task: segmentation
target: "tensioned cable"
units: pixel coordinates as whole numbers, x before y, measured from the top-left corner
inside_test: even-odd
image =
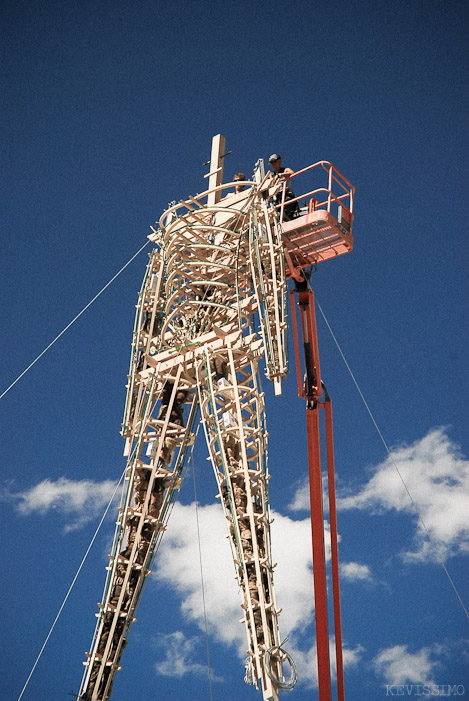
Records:
[[[91,305],[112,283],[123,271],[139,254],[151,241],[147,241],[130,259],[111,279],[93,298],[51,342],[9,386],[0,396],[1,400],[5,395],[35,364],[54,344]]]
[[[357,390],[383,444],[390,460],[394,467],[406,491],[412,506],[420,522],[426,533],[432,548],[446,575],[467,618],[469,618],[469,614],[454,582],[439,552],[435,542],[421,515],[419,510],[401,473],[393,457],[385,439],[364,396],[352,371],[326,317],[319,303],[316,298],[317,305],[330,333]]]
[[[19,696],[17,701],[20,701],[27,687],[36,667],[52,633],[79,575],[87,557],[92,547],[105,518],[113,501],[119,487],[124,477],[127,468],[125,468],[120,478],[108,503],[101,519],[86,551],[64,599],[61,605],[54,621],[48,633],[41,649],[32,668],[24,686]]]
[[[199,559],[201,578],[201,583],[203,606],[206,643],[208,668],[210,695],[211,701],[213,700],[212,691],[212,684],[210,660],[209,646],[208,629],[206,611],[206,607],[202,559],[201,544],[197,496],[196,487],[195,468],[193,456],[193,451],[192,453],[192,467],[194,486],[194,493],[196,517],[198,541]]]

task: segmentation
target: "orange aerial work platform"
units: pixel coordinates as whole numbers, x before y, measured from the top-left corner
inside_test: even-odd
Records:
[[[354,188],[330,162],[321,161],[285,177],[281,197],[277,197],[287,266],[287,277],[294,278],[295,286],[290,293],[299,396],[306,399],[306,411],[312,536],[318,687],[320,701],[332,701],[332,686],[333,666],[330,657],[329,621],[333,622],[335,653],[335,668],[337,701],[345,701],[340,598],[337,521],[336,509],[332,414],[331,400],[321,379],[313,290],[309,286],[310,275],[301,269],[352,251],[353,246],[352,229]],[[323,505],[328,499],[329,508],[332,597],[328,591],[326,561],[326,536]],[[320,409],[325,411],[325,439],[327,470],[327,489],[324,488],[321,462]],[[292,300],[297,293],[301,324],[301,333],[297,323],[297,314]],[[300,184],[307,179],[308,188],[300,195],[293,194]],[[303,364],[300,360],[300,346],[303,345]],[[332,616],[328,607],[332,602]]]
[[[300,269],[351,251],[353,247],[352,227],[353,219],[353,201],[355,189],[341,173],[328,161],[320,161],[296,172],[286,179],[278,206],[284,238],[285,253],[291,276],[296,277],[295,269]],[[291,191],[296,189],[299,184],[302,188],[305,180],[308,188],[302,195],[291,197]],[[297,202],[294,219],[289,214]]]

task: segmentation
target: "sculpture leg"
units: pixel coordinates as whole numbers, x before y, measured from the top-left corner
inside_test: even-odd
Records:
[[[265,651],[280,645],[277,617],[273,592],[272,563],[270,557],[270,528],[267,485],[269,477],[266,464],[266,438],[263,396],[260,392],[255,364],[245,365],[246,354],[229,349],[213,352],[208,347],[204,352],[198,370],[200,402],[210,455],[218,485],[222,503],[229,526],[229,537],[239,583],[243,593],[242,605],[247,636],[249,661],[253,668],[256,686],[261,687],[265,699],[278,699],[278,690],[265,668]]]
[[[193,401],[188,428],[184,426],[184,402],[188,398],[192,388],[181,381],[182,368],[177,368],[169,378],[155,376],[146,389],[146,401],[140,405],[145,408],[136,424],[139,430],[134,435],[134,441],[122,497],[119,522],[112,550],[110,570],[105,589],[103,602],[82,691],[90,701],[103,701],[109,698],[115,676],[123,650],[126,644],[126,638],[148,570],[155,547],[165,528],[169,513],[169,506],[175,490],[180,488],[182,481],[182,463],[185,447],[188,442],[195,410]],[[178,450],[172,468],[170,456]]]

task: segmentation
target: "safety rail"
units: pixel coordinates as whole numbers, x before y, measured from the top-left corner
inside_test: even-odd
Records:
[[[283,222],[285,203],[289,205],[296,202],[310,198],[308,205],[308,210],[326,209],[329,213],[334,213],[332,204],[335,203],[339,206],[345,206],[349,213],[353,216],[353,201],[355,190],[353,186],[332,163],[325,161],[320,161],[295,172],[289,177],[285,179],[282,192],[281,201],[277,206],[280,211],[281,220]],[[291,199],[286,199],[285,197],[291,181],[300,176],[321,167],[327,174],[327,186],[316,187],[305,192]],[[321,201],[315,196],[321,193],[326,193],[325,199]],[[339,189],[339,194],[334,193],[333,188],[334,182]]]
[[[299,279],[298,270],[321,261],[349,252],[353,247],[352,229],[353,217],[353,204],[355,189],[347,179],[329,161],[320,161],[296,172],[287,177],[283,176],[284,181],[275,206],[278,211],[284,237],[285,253],[290,275]],[[309,180],[307,189],[299,195],[295,194],[293,180],[306,174]],[[313,176],[313,187],[311,187],[311,176]]]

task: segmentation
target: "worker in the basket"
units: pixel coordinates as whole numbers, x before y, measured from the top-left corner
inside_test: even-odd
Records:
[[[286,185],[285,190],[285,203],[289,200],[295,199],[296,196],[290,186],[290,179],[294,172],[291,168],[282,166],[282,158],[278,153],[274,153],[269,158],[269,163],[275,176],[279,176],[280,179],[285,181]],[[283,221],[289,221],[298,216],[299,210],[298,201],[291,204],[284,204]],[[275,198],[276,204],[280,205],[282,198],[282,192],[281,190]]]

